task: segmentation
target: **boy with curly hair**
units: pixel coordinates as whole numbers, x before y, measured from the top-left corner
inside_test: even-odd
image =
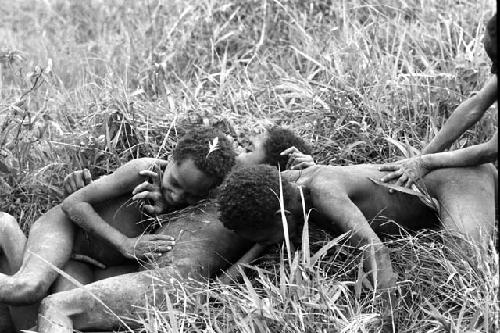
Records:
[[[313,166],[301,171],[288,170],[280,173],[274,168],[262,165],[245,167],[233,170],[224,182],[219,192],[220,220],[225,226],[248,240],[262,244],[276,243],[284,240],[284,229],[281,214],[286,214],[287,228],[291,238],[301,232],[304,215],[302,197],[305,201],[306,212],[310,212],[311,221],[334,233],[350,233],[350,241],[352,245],[363,249],[364,268],[373,275],[378,289],[395,288],[395,278],[387,249],[380,239],[384,235],[398,235],[401,227],[409,230],[442,227],[462,234],[468,239],[487,248],[494,229],[497,170],[492,164],[486,164],[477,167],[440,169],[428,174],[423,180],[426,189],[430,197],[436,199],[440,206],[439,215],[423,194],[394,186],[398,191],[391,195],[379,180],[382,174],[376,165],[334,166]],[[280,206],[280,191],[284,204],[284,210]]]
[[[62,269],[81,283],[86,284],[107,276],[138,269],[137,259],[144,259],[170,251],[174,243],[172,236],[160,234],[145,234],[151,227],[138,202],[133,200],[133,190],[145,180],[139,171],[156,167],[164,168],[159,184],[166,209],[170,211],[196,202],[202,198],[207,197],[210,190],[218,185],[235,162],[235,154],[231,143],[223,133],[209,128],[200,128],[190,132],[180,139],[169,161],[151,158],[136,159],[124,164],[111,174],[103,177],[71,194],[59,205],[51,209],[37,220],[31,227],[28,239],[12,244],[6,241],[0,244],[0,261],[5,261],[11,276],[0,273],[0,302],[12,305],[34,304],[46,296],[51,287],[53,292],[74,288],[67,280],[59,279],[54,283],[58,275],[52,266]],[[12,311],[21,315],[17,322],[18,329],[32,327],[34,318],[25,311]],[[25,248],[21,257],[1,258],[10,253],[13,247]],[[72,253],[88,260],[78,261],[71,258]],[[89,265],[89,261],[104,266],[108,269],[97,269],[96,265]],[[8,219],[2,216],[2,228]]]
[[[176,242],[171,251],[155,258],[155,263],[145,263],[142,272],[126,274],[115,278],[109,278],[88,285],[94,295],[99,295],[116,314],[128,315],[135,310],[130,307],[130,303],[124,303],[122,298],[134,299],[137,304],[143,302],[144,296],[150,291],[151,279],[144,279],[155,272],[163,276],[175,276],[201,278],[211,277],[228,267],[250,249],[252,244],[224,227],[218,219],[217,207],[213,201],[207,201],[181,211],[169,214],[167,218],[169,222],[157,231],[157,235],[171,235],[176,237]],[[93,303],[88,294],[80,289],[74,289],[70,292],[58,293],[46,299],[43,304],[39,328],[40,332],[53,332],[54,328],[50,323],[64,323],[66,327],[109,329],[119,324],[115,316],[103,314],[103,307]],[[253,151],[236,156],[236,163],[243,165],[276,161],[282,159],[282,165],[286,165],[302,167],[314,164],[311,156],[304,155],[299,149],[310,155],[311,148],[305,141],[288,129],[275,126],[270,128],[253,140]],[[149,199],[153,203],[142,208],[152,214],[165,213],[167,205],[160,190],[161,174],[151,170],[144,170],[139,173],[150,179],[137,186],[134,190],[134,200]],[[92,182],[88,169],[72,173],[65,178],[64,188],[69,195]],[[116,269],[108,276],[132,272],[135,269],[121,269]],[[69,308],[73,314],[74,323],[66,313]],[[102,279],[104,274],[99,273],[97,278]],[[175,149],[180,152],[186,149]],[[66,305],[71,302],[71,308]],[[58,289],[71,289],[67,287]]]

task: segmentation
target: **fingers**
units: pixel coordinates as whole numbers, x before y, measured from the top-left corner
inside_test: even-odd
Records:
[[[162,209],[160,206],[154,205],[144,205],[142,208],[146,213],[152,215],[156,215],[162,213]]]
[[[83,177],[84,185],[88,185],[89,184],[92,182],[92,179],[90,171],[87,169],[83,169]]]
[[[399,169],[386,175],[379,180],[382,182],[387,182],[396,178],[400,178],[403,173],[403,170]]]
[[[133,200],[148,199],[154,200],[155,201],[160,200],[161,196],[161,194],[157,191],[154,189],[149,188],[148,190],[142,190],[139,192],[133,195]]]
[[[403,173],[396,182],[395,185],[400,186],[404,186],[409,179],[408,175],[405,173]]]
[[[155,192],[155,190],[159,190],[158,189],[157,185],[152,184],[147,181],[144,182],[136,186],[132,192],[133,195],[135,195],[141,192],[148,191]]]
[[[143,170],[139,172],[140,175],[147,178],[146,182],[151,183],[156,185],[160,184],[161,180],[161,172],[157,172],[150,170]]]
[[[299,152],[299,151],[296,147],[292,146],[292,147],[286,149],[279,154],[282,155],[288,155],[290,154]]]
[[[412,179],[409,177],[403,186],[407,188],[412,189],[412,186],[414,182],[413,179]]]
[[[305,169],[311,166],[313,166],[316,164],[313,162],[304,162],[300,163],[291,167],[291,170],[300,170]]]
[[[161,234],[145,234],[140,237],[140,241],[174,241],[175,239],[175,238],[169,235]]]
[[[383,165],[379,167],[379,171],[394,171],[399,169],[400,167],[400,166],[392,164],[387,164],[389,165]]]

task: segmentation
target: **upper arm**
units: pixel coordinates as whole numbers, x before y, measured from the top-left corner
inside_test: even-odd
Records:
[[[359,209],[346,194],[331,193],[333,192],[331,188],[325,188],[321,193],[313,194],[313,203],[316,210],[327,219],[331,229],[334,230],[338,230],[344,233],[350,231],[352,232],[351,240],[354,245],[366,245],[373,241],[379,241],[378,237],[371,227],[363,214]]]
[[[132,192],[133,188],[143,180],[138,172],[148,167],[151,163],[151,159],[135,159],[121,166],[111,174],[102,177],[73,193],[63,201],[63,209],[78,202],[96,203],[105,201]]]

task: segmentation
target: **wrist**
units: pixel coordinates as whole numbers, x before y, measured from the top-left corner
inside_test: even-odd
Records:
[[[434,158],[433,154],[424,154],[419,157],[420,161],[420,167],[429,171],[434,169],[435,167]]]
[[[133,240],[134,239],[124,236],[123,237],[117,245],[118,250],[125,256],[130,255],[131,253],[131,249],[134,247]]]

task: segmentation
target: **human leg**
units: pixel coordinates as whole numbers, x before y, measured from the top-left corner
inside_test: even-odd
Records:
[[[22,231],[14,217],[8,214],[0,212],[0,273],[11,275],[18,271],[22,263],[23,254],[27,239]],[[8,332],[7,326],[6,322],[11,321],[12,328],[23,329],[27,329],[31,327],[35,324],[38,310],[38,304],[25,306],[9,306],[1,304],[3,318],[0,317],[0,332]]]
[[[179,284],[172,282],[179,276],[172,266],[159,269],[126,274],[101,280],[82,287],[50,295],[43,300],[39,315],[39,321],[38,332],[43,333],[55,333],[70,332],[74,329],[85,330],[111,330],[124,324],[134,327],[134,322],[120,318],[136,318],[146,301],[156,300],[157,305],[164,301],[165,295],[174,290],[180,291]],[[158,281],[163,281],[160,286]]]
[[[152,300],[154,295],[157,304],[163,300],[167,293],[164,288],[171,288],[178,292],[177,285],[170,285],[171,281],[175,281],[189,277],[197,279],[208,278],[227,268],[243,255],[252,245],[224,227],[217,218],[217,210],[215,205],[204,203],[187,209],[167,217],[169,222],[162,227],[158,232],[176,237],[176,244],[171,252],[165,253],[157,262],[145,264],[145,271],[134,273],[126,274],[97,281],[84,287],[52,295],[44,300],[41,308],[39,332],[70,332],[73,328],[83,330],[87,329],[102,330],[111,329],[120,325],[120,321],[116,315],[136,318],[138,309],[133,305],[143,306],[146,299]],[[113,314],[94,298],[91,294],[102,300]],[[158,280],[162,280],[167,287],[158,288]]]
[[[56,206],[43,215],[35,222],[31,228],[25,249],[21,265],[18,271],[12,276],[5,275],[0,273],[0,303],[17,304],[30,304],[40,300],[46,295],[49,288],[57,277],[58,273],[53,269],[51,265],[60,268],[64,267],[70,257],[73,245],[74,228],[73,224],[66,216],[59,206]]]
[[[497,180],[497,170],[492,164],[485,164],[476,167],[439,169],[428,174],[424,180],[430,195],[434,197],[438,200],[440,207],[440,218],[443,225],[446,229],[462,234],[467,239],[485,248],[493,235],[495,223],[495,212]]]
[[[21,265],[22,259],[22,255],[26,241],[26,238],[16,221],[15,218],[8,214],[0,212],[0,273],[10,275],[17,271]],[[14,324],[12,320],[9,308],[6,304],[0,304],[0,332],[14,332]]]

